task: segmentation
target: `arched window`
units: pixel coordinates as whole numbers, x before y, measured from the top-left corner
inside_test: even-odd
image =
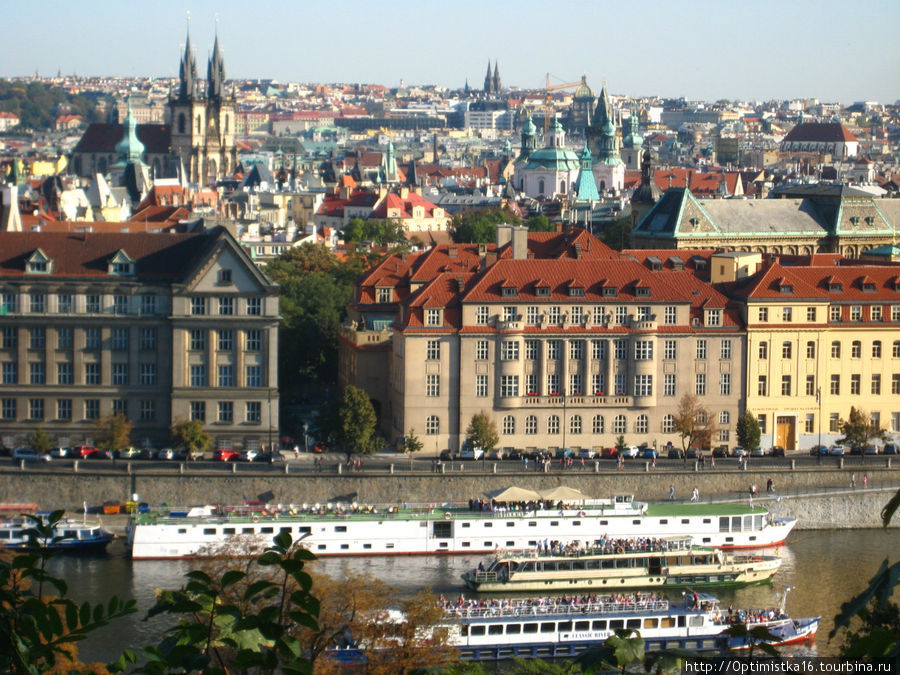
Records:
[[[224,132],[227,133],[229,132],[229,122],[230,118],[227,114],[224,118]]]
[[[856,359],[861,358],[861,341],[853,341],[851,345],[851,358]]]
[[[425,427],[426,435],[438,435],[440,430],[440,424],[438,416],[430,416],[426,418]]]
[[[510,415],[503,417],[502,424],[502,433],[505,435],[510,435],[515,433],[515,418]]]
[[[881,341],[875,340],[872,345],[872,359],[880,359],[882,355],[882,345]]]
[[[529,415],[525,420],[525,435],[533,435],[537,434],[537,429],[538,425],[537,421],[537,417],[533,415]]]
[[[603,415],[594,415],[592,422],[592,430],[594,434],[600,434],[605,433],[605,423]]]
[[[617,415],[614,419],[613,429],[613,433],[619,434],[623,434],[627,431],[627,426],[626,417],[623,415]]]
[[[545,191],[545,183],[544,179],[539,179],[538,186],[538,192],[540,196],[543,196]]]
[[[892,350],[892,354],[893,358],[900,358],[900,340],[893,342]]]
[[[673,415],[668,414],[663,417],[662,424],[662,433],[673,433],[675,430],[675,419]]]
[[[837,359],[841,358],[841,341],[832,341],[831,346],[831,357]]]
[[[566,192],[566,184],[564,180],[560,182],[559,193],[561,194],[565,194]]]
[[[560,434],[560,418],[556,415],[551,415],[548,419],[547,434]]]
[[[635,433],[640,434],[647,434],[649,430],[649,420],[647,415],[641,414],[636,418],[635,425]]]
[[[183,112],[179,113],[178,120],[178,134],[185,134],[185,116]]]
[[[578,435],[582,433],[583,424],[582,423],[582,417],[579,415],[574,415],[570,418],[569,427],[569,433],[574,435]]]

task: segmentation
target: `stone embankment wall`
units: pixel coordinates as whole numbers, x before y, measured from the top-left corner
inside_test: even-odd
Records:
[[[302,504],[346,499],[366,503],[425,503],[465,502],[492,490],[514,485],[537,490],[567,485],[598,498],[625,493],[646,501],[665,501],[673,485],[679,500],[687,499],[695,486],[703,499],[747,499],[750,485],[755,484],[760,492],[757,503],[765,504],[776,516],[798,516],[801,528],[880,527],[880,512],[892,492],[900,483],[900,467],[874,463],[868,467],[790,469],[675,471],[658,472],[635,470],[593,472],[587,469],[545,473],[523,471],[519,473],[483,474],[470,464],[446,466],[444,474],[368,472],[344,474],[284,473],[284,467],[268,467],[258,472],[242,467],[241,473],[201,472],[190,468],[181,476],[172,471],[123,473],[63,473],[38,469],[0,471],[0,502],[35,503],[44,508],[81,509],[83,502],[93,507],[108,501],[125,502],[135,493],[149,504],[187,505],[209,503],[237,504],[246,499]],[[766,481],[772,477],[777,492],[773,499],[765,495]],[[868,477],[869,490],[862,490],[863,475]],[[856,474],[856,488],[850,489],[851,475]],[[824,495],[809,495],[824,488],[829,488]]]

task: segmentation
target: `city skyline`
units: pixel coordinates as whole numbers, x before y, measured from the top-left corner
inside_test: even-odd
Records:
[[[850,23],[846,4],[832,0],[816,3],[763,1],[748,7],[698,0],[679,7],[657,0],[644,0],[627,6],[566,0],[549,5],[533,1],[480,3],[462,0],[450,6],[434,2],[411,6],[390,0],[374,12],[361,2],[351,1],[328,7],[265,1],[248,10],[245,4],[202,1],[188,3],[160,0],[150,12],[122,11],[120,4],[99,0],[84,7],[54,3],[7,8],[6,19],[20,31],[9,31],[0,77],[67,75],[145,77],[175,77],[190,11],[190,35],[198,63],[204,65],[217,31],[229,79],[274,79],[280,81],[432,85],[481,89],[487,63],[498,63],[504,87],[540,89],[548,72],[552,84],[578,81],[583,73],[596,94],[605,81],[611,92],[631,96],[682,97],[693,100],[758,100],[808,98],[847,104],[865,99],[893,104],[900,96],[897,86],[900,50],[892,34],[900,24],[900,3],[861,2],[853,6],[856,25]]]

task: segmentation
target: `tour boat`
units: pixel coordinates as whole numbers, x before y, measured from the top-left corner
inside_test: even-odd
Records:
[[[763,507],[740,503],[704,504],[648,504],[635,501],[631,495],[617,495],[609,499],[590,499],[576,503],[548,502],[474,507],[449,504],[398,504],[385,506],[348,502],[305,504],[256,504],[233,507],[213,506],[152,510],[132,514],[126,531],[133,558],[177,558],[197,556],[240,535],[267,544],[276,533],[287,530],[318,556],[441,554],[486,554],[501,549],[530,549],[547,538],[564,541],[643,536],[656,538],[691,536],[695,545],[727,549],[774,546],[783,542],[797,522],[794,518],[774,519]]]
[[[572,542],[566,545],[542,546],[527,550],[501,551],[489,563],[462,575],[467,587],[477,592],[567,592],[573,590],[592,590],[603,591],[622,588],[660,588],[738,586],[770,581],[782,563],[778,556],[735,555],[711,548],[693,546],[691,537],[656,539],[642,537],[637,539],[602,539],[589,542]]]
[[[64,517],[53,528],[51,537],[36,542],[38,547],[61,552],[102,552],[115,536],[98,522],[74,521]],[[24,517],[16,517],[0,521],[0,546],[10,549],[28,549],[35,548],[35,542],[29,539],[27,532],[35,526],[34,522]],[[46,521],[50,511],[40,511],[34,514]]]
[[[654,593],[621,593],[605,596],[592,595],[511,599],[443,601],[444,618],[438,627],[448,633],[450,643],[458,649],[464,661],[490,661],[516,658],[571,658],[600,645],[619,630],[631,629],[640,633],[647,652],[671,648],[689,649],[707,653],[721,653],[750,646],[749,642],[733,637],[726,631],[741,619],[749,619],[748,627],[765,626],[777,638],[768,644],[779,646],[814,640],[820,617],[791,619],[782,608],[728,611],[721,610],[718,599],[710,595],[696,592],[683,595],[683,601],[672,602]],[[352,647],[344,649],[336,649],[328,654],[340,663],[361,663],[366,659],[362,649]],[[386,612],[385,623],[395,620]]]

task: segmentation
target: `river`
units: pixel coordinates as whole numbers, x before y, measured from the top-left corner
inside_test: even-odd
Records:
[[[777,603],[776,595],[784,585],[794,586],[787,603],[788,613],[794,617],[820,615],[822,620],[814,649],[819,656],[835,655],[840,645],[840,635],[829,642],[828,635],[841,604],[864,587],[886,557],[895,561],[900,553],[896,531],[858,530],[795,531],[778,551],[784,562],[772,585],[761,585],[717,592],[724,606],[747,607],[771,607]],[[80,601],[103,602],[113,595],[138,600],[139,612],[123,619],[95,634],[79,648],[84,662],[113,660],[125,648],[154,644],[162,630],[173,622],[171,617],[158,617],[150,621],[143,621],[148,609],[153,605],[155,588],[178,588],[190,566],[189,561],[132,561],[116,542],[107,556],[59,556],[51,561],[51,571],[67,580],[71,596]],[[436,592],[452,595],[461,591],[460,574],[478,564],[479,556],[330,558],[317,562],[331,576],[367,572],[394,585],[399,595],[411,594],[428,585]]]

